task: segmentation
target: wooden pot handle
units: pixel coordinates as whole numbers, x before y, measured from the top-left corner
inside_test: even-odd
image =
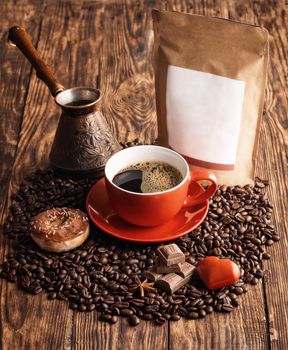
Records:
[[[51,93],[54,97],[60,92],[64,90],[64,87],[58,82],[52,69],[48,65],[44,63],[39,54],[33,45],[32,41],[25,29],[18,26],[14,26],[10,28],[8,36],[8,40],[10,44],[19,48],[24,55],[29,61],[35,69],[37,74],[37,77],[41,79],[48,87]]]

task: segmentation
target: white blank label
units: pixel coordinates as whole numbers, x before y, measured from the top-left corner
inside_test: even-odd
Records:
[[[166,101],[167,113],[168,141],[170,146],[175,150],[184,155],[199,160],[224,165],[231,165],[235,164],[242,109],[244,94],[245,82],[212,74],[169,65],[168,67]]]

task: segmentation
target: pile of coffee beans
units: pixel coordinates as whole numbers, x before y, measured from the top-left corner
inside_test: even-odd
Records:
[[[257,179],[254,187],[220,186],[210,203],[209,212],[206,219],[199,228],[175,242],[185,254],[188,262],[197,265],[198,260],[208,255],[215,255],[221,257],[229,257],[241,267],[241,278],[235,285],[215,291],[207,290],[195,273],[191,282],[184,286],[171,296],[160,290],[153,293],[146,291],[144,298],[135,292],[136,276],[144,280],[143,272],[151,267],[155,262],[157,245],[142,245],[119,241],[101,232],[91,224],[92,233],[88,241],[76,250],[59,254],[46,252],[37,247],[29,236],[29,221],[37,213],[50,208],[64,206],[78,208],[85,211],[85,196],[97,179],[74,180],[58,178],[50,168],[45,171],[38,171],[30,176],[21,186],[17,194],[13,195],[10,212],[4,225],[4,231],[13,240],[14,248],[0,268],[0,276],[12,282],[17,282],[20,287],[28,293],[35,294],[45,291],[49,299],[57,299],[67,301],[71,309],[82,311],[98,310],[101,314],[101,320],[116,323],[120,316],[126,317],[131,325],[136,326],[141,319],[152,320],[157,324],[164,324],[167,320],[176,321],[183,317],[190,319],[202,318],[214,311],[231,312],[238,304],[238,296],[248,291],[247,284],[257,284],[264,274],[261,261],[270,257],[265,248],[280,240],[271,223],[272,207],[265,194],[265,188],[269,183]]]

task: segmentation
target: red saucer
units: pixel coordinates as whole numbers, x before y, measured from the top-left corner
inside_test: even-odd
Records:
[[[200,225],[207,215],[209,205],[207,201],[201,204],[181,209],[179,213],[172,219],[168,222],[162,225],[154,227],[141,227],[130,224],[121,219],[113,210],[110,204],[105,184],[105,179],[101,178],[91,189],[88,194],[86,202],[86,206],[89,217],[97,227],[115,237],[130,241],[146,243],[169,241],[178,238],[195,229]],[[190,186],[189,191],[195,195],[204,191],[202,187],[196,183],[192,183]]]

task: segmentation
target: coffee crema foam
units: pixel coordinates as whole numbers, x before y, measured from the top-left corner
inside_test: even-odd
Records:
[[[153,161],[149,161],[145,162],[141,162],[128,166],[120,171],[123,172],[129,170],[141,170],[143,173],[141,188],[142,193],[147,193],[162,192],[172,188],[178,185],[183,179],[181,172],[176,168],[167,163],[163,162]]]

